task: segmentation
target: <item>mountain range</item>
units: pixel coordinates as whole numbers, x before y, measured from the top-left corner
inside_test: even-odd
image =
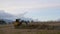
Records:
[[[15,17],[15,16],[8,13],[4,12],[4,10],[0,10],[0,19],[10,19]]]
[[[0,19],[2,19],[6,21],[7,22],[11,22],[15,20],[16,18],[16,17],[22,20],[29,21],[27,20],[31,21],[33,19],[29,18],[21,17],[20,18],[14,15],[7,13],[3,10],[0,10]],[[19,16],[19,15],[18,14],[18,16]]]

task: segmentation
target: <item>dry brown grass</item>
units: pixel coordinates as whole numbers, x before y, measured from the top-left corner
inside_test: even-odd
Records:
[[[0,25],[0,34],[60,34],[60,30],[47,30],[35,29],[14,29],[13,25]],[[36,24],[35,23],[35,25],[36,25]]]
[[[25,27],[27,26],[23,24],[21,29],[14,29],[14,26],[12,24],[8,25],[0,25],[0,34],[60,34],[60,30],[51,30],[43,29],[39,29],[40,27],[45,28],[43,27],[48,27],[48,25],[50,29],[51,27],[49,26],[60,26],[60,23],[30,23],[29,26]],[[28,28],[27,29],[27,27],[28,27]],[[38,29],[35,29],[36,28]]]

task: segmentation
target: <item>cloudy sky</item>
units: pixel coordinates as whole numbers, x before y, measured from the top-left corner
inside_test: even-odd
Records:
[[[23,16],[26,17],[36,19],[44,21],[42,20],[55,20],[60,18],[60,0],[0,0],[0,10],[4,10],[6,12],[14,15],[18,15],[23,13],[27,13]]]

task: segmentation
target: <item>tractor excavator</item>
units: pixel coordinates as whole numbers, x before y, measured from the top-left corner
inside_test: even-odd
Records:
[[[21,20],[20,22],[20,18],[18,18],[17,18],[13,24],[14,28],[19,28],[19,27],[22,23],[26,23],[27,26],[28,22],[28,21]],[[26,11],[23,15],[22,13],[21,16],[20,17],[21,17],[26,14]],[[16,16],[18,17],[20,16]]]

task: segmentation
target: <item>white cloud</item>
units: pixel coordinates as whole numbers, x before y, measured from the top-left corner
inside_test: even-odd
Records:
[[[30,10],[28,9],[33,9],[37,8],[35,9],[40,8],[45,8],[56,7],[60,7],[60,5],[59,0],[52,0],[54,1],[50,0],[50,3],[48,0],[44,1],[40,0],[29,0],[31,1],[25,0],[0,0],[0,10],[4,10],[9,13],[14,14],[22,13],[28,11]]]

